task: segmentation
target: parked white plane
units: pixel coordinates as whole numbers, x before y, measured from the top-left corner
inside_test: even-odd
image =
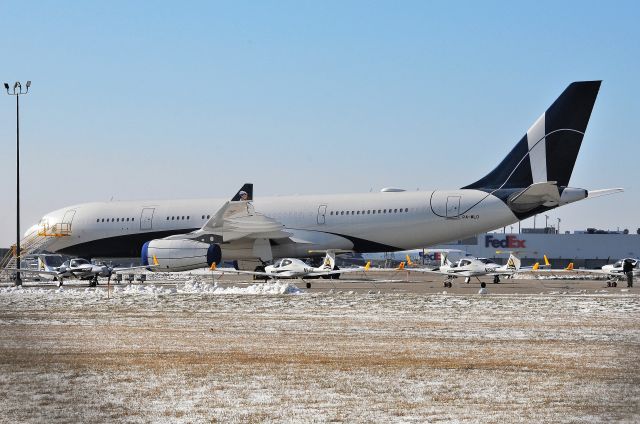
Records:
[[[619,276],[623,276],[623,266],[625,261],[630,262],[633,268],[633,275],[640,275],[640,259],[634,258],[625,258],[617,261],[613,264],[604,265],[601,270],[610,275]]]
[[[338,269],[335,264],[335,251],[327,251],[325,258],[321,266],[317,267],[312,266],[297,258],[285,258],[277,260],[274,264],[266,266],[264,272],[257,271],[229,270],[220,271],[221,274],[228,273],[247,274],[260,277],[273,279],[286,278],[333,278],[337,279],[342,274],[347,273],[368,271],[370,266],[370,261],[363,267]],[[307,287],[310,288],[310,283],[307,283]],[[216,271],[212,265],[212,271]]]
[[[451,262],[448,258],[448,253],[444,251],[441,255],[441,266],[437,269],[415,268],[402,267],[409,272],[419,272],[445,275],[447,279],[444,283],[444,287],[452,287],[451,279],[455,278],[459,276],[465,277],[465,283],[469,283],[472,277],[479,279],[480,276],[493,276],[493,283],[499,283],[501,276],[510,276],[519,271],[521,262],[515,255],[511,254],[505,265],[500,265],[489,259],[485,258],[465,257],[460,259],[456,262]],[[408,262],[409,266],[412,263]]]
[[[50,251],[85,257],[128,257],[141,255],[143,264],[149,264],[154,255],[159,259],[158,271],[181,271],[205,267],[226,260],[239,260],[242,269],[251,269],[262,262],[285,257],[308,257],[310,250],[352,250],[358,252],[400,251],[437,244],[505,226],[560,206],[587,198],[622,191],[618,189],[592,191],[567,187],[600,85],[600,80],[571,83],[546,112],[541,115],[499,165],[483,178],[458,190],[449,190],[279,197],[253,199],[253,185],[244,186],[246,201],[239,191],[231,201],[220,199],[106,202],[79,204],[48,213],[29,232],[42,231],[59,224],[70,226],[70,236],[56,238],[45,248]]]
[[[629,261],[632,266],[632,271],[634,276],[640,276],[640,259],[636,258],[624,258],[617,261],[613,264],[608,264],[601,267],[601,269],[577,269],[573,268],[569,271],[580,272],[595,274],[604,274],[609,276],[614,279],[623,278],[625,277],[623,270],[623,266],[625,261]]]
[[[106,265],[98,265],[90,263],[88,260],[81,258],[76,258],[65,261],[57,267],[49,269],[41,269],[37,270],[29,269],[21,269],[20,274],[32,274],[38,276],[48,275],[56,279],[58,287],[62,286],[65,279],[89,280],[92,287],[98,285],[98,277],[106,277],[110,280],[114,273],[138,269],[153,269],[156,265],[137,266],[127,267],[114,267]],[[15,267],[10,269],[14,271],[18,271]]]

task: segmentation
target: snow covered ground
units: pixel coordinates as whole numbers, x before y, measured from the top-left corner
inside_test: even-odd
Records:
[[[306,422],[638,422],[640,418],[640,372],[636,362],[640,347],[640,297],[632,291],[564,295],[559,292],[531,295],[465,295],[398,293],[356,293],[347,289],[319,293],[302,290],[289,282],[227,287],[189,279],[172,284],[131,285],[112,288],[109,298],[105,288],[0,288],[0,421],[5,422],[254,422],[273,421]]]

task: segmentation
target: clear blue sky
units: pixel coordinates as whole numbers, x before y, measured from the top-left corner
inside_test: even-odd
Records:
[[[0,82],[32,79],[32,90],[21,102],[23,230],[49,211],[70,204],[101,200],[229,196],[244,182],[255,182],[256,196],[304,193],[365,192],[390,185],[409,189],[456,188],[474,181],[492,169],[569,83],[576,80],[604,80],[570,184],[583,188],[625,187],[625,194],[582,202],[551,212],[552,220],[560,216],[563,229],[640,227],[638,120],[640,116],[640,7],[637,2],[409,2],[340,1],[304,2],[12,2],[2,4]],[[15,98],[0,96],[0,167],[3,176],[0,191],[0,247],[13,243],[15,231]]]

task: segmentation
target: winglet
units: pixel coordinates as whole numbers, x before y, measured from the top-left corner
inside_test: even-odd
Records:
[[[159,263],[157,258],[156,255],[153,255],[152,260],[153,258],[153,265],[155,266],[159,266]]]
[[[532,270],[538,270],[540,265],[539,264],[538,262],[537,262],[533,265]]]
[[[550,266],[550,263],[546,255],[547,254],[543,255],[544,261],[546,266]]]
[[[245,183],[232,198],[231,201],[238,201],[242,200],[251,201],[253,200],[253,184],[251,183]],[[243,199],[243,195],[247,195],[244,197]]]
[[[212,262],[211,267],[210,265],[210,270],[213,271],[217,270],[216,269],[216,262]]]

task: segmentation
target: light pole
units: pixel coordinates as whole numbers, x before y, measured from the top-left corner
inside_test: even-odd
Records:
[[[26,88],[23,92],[22,86],[20,82],[15,82],[12,92],[10,92],[10,88],[8,83],[3,83],[8,95],[16,96],[16,253],[16,280],[15,285],[19,287],[22,283],[20,272],[20,192],[20,174],[19,161],[20,157],[19,140],[19,99],[20,95],[27,94],[32,81],[26,81]]]
[[[548,228],[548,220],[549,216],[547,215],[545,215],[545,231],[546,233],[546,229]]]
[[[560,225],[561,219],[559,218],[557,218],[557,223],[558,221],[557,228],[557,233],[560,234]]]

